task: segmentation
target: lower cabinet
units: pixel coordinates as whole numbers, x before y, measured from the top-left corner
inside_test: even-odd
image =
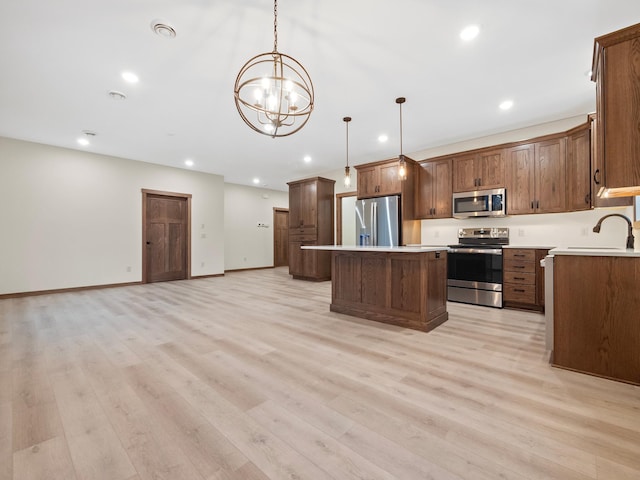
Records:
[[[554,342],[552,364],[564,368],[640,385],[640,323],[637,316],[640,311],[640,297],[637,292],[640,281],[640,257],[562,255],[554,255],[554,315],[553,334]]]
[[[295,279],[303,280],[324,281],[331,279],[331,252],[311,250],[303,250],[300,246],[316,245],[316,242],[309,242],[291,241],[289,244],[289,273]]]
[[[429,331],[447,320],[448,314],[446,309],[447,293],[446,281],[447,259],[447,251],[413,252],[399,253],[368,251],[333,251],[332,296],[331,311],[364,318],[423,331]]]
[[[503,301],[504,307],[518,308],[542,311],[544,310],[544,276],[538,261],[547,254],[548,250],[544,249],[520,249],[504,248],[503,253]]]

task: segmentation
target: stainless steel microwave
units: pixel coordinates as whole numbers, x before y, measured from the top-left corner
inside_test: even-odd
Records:
[[[453,218],[483,217],[500,217],[506,215],[506,191],[503,187],[499,189],[485,190],[469,192],[453,193]]]

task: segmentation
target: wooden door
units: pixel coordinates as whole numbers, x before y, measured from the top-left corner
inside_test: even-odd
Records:
[[[504,171],[504,150],[498,150],[481,153],[478,157],[478,165],[479,187],[483,189],[491,189],[504,187],[505,178]]]
[[[289,262],[288,258],[289,236],[289,211],[286,209],[274,208],[274,218],[273,222],[274,228],[274,267],[287,266]]]
[[[476,168],[476,154],[475,154],[453,159],[453,192],[459,192],[472,191],[478,189],[478,178]]]
[[[190,275],[190,195],[184,195],[161,192],[155,192],[143,190],[143,240],[144,244],[143,261],[143,282],[147,283],[165,281],[187,279]]]
[[[536,190],[537,192],[535,209],[539,213],[546,213],[563,212],[566,210],[565,177],[565,138],[558,139],[537,143],[535,150]]]
[[[529,214],[534,212],[534,200],[535,190],[534,173],[535,147],[531,144],[525,145],[508,149],[506,155],[506,174],[507,180],[506,184],[507,210],[507,214]]]

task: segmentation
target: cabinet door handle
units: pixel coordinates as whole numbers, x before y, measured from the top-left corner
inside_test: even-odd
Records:
[[[481,178],[476,179],[478,180],[478,186],[481,186],[482,185]]]
[[[536,200],[536,209],[537,209],[541,208],[539,206],[539,202],[540,201]]]
[[[590,199],[591,195],[590,194],[586,194],[585,197],[585,203],[588,204],[590,203]]]
[[[598,169],[596,169],[593,176],[593,180],[596,185],[600,185],[600,180],[598,177],[600,170]]]
[[[534,207],[534,203],[535,202],[531,201],[531,209],[535,208]]]

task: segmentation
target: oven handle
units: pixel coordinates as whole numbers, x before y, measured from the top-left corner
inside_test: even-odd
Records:
[[[449,248],[449,253],[475,254],[485,254],[502,255],[502,249],[498,248],[494,249],[487,249],[465,248]]]

